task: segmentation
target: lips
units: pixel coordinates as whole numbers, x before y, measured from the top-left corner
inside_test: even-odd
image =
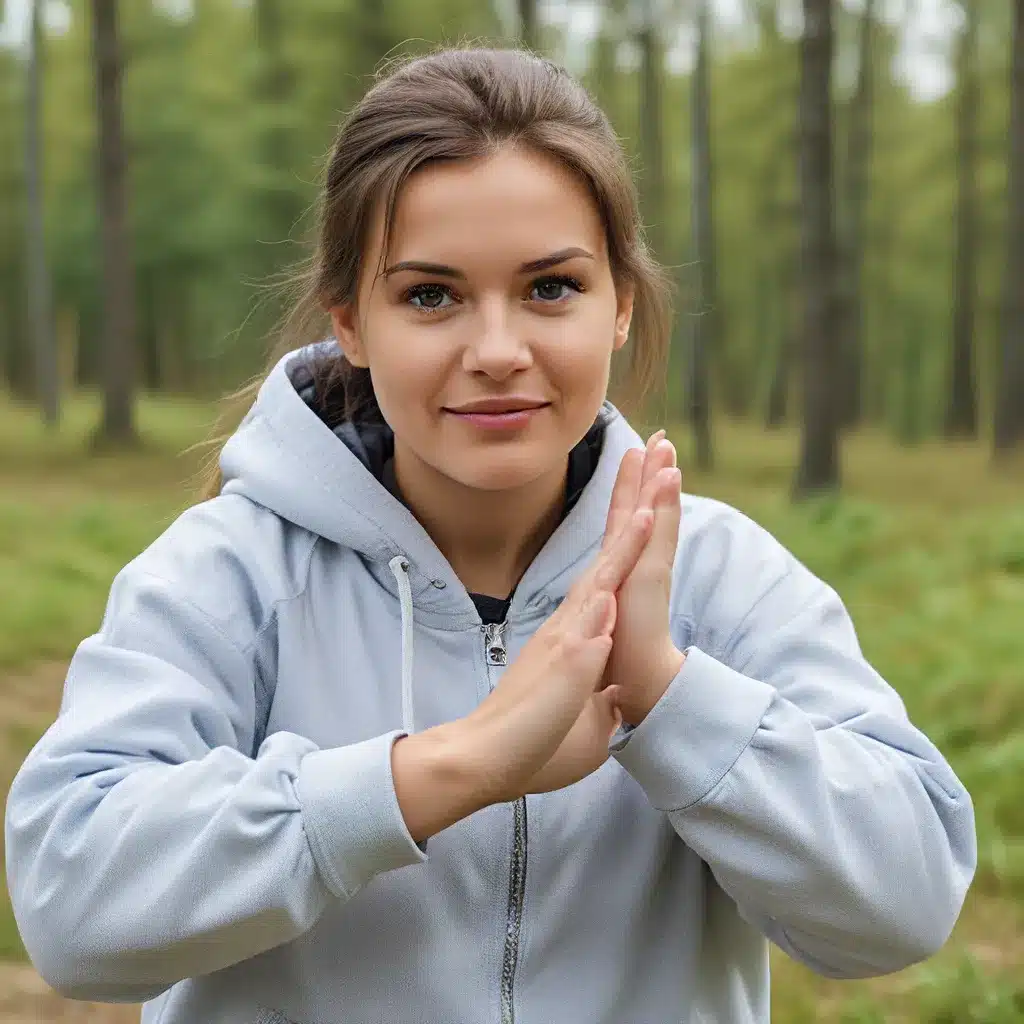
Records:
[[[522,397],[506,397],[480,400],[444,410],[460,422],[475,430],[491,434],[515,434],[525,429],[542,411],[550,406],[549,402]]]
[[[448,407],[446,411],[458,415],[505,415],[530,411],[542,408],[550,404],[546,401],[537,399],[512,397],[508,398],[496,398],[484,399],[464,404],[457,407]]]

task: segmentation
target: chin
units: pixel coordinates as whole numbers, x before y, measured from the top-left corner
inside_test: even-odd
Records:
[[[564,456],[554,460],[550,459],[550,449],[546,448],[543,453],[537,451],[533,445],[509,445],[503,449],[496,447],[482,456],[479,452],[469,453],[462,459],[451,459],[451,452],[438,468],[449,478],[470,489],[490,492],[511,491],[526,487],[559,468],[564,461]]]

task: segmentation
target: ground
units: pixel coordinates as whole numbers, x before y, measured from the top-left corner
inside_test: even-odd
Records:
[[[62,999],[53,992],[31,968],[22,965],[0,964],[0,1024],[39,1024],[52,1022],[62,1024],[139,1024],[140,1009],[136,1006],[117,1006],[80,1003]]]
[[[1024,591],[1024,466],[993,469],[983,446],[928,446],[902,451],[879,435],[853,437],[845,446],[845,499],[793,508],[787,497],[797,438],[788,431],[767,436],[751,426],[723,425],[717,434],[720,462],[714,474],[702,478],[687,470],[686,487],[733,503],[764,524],[842,594],[855,620],[866,653],[900,692],[912,716],[947,755],[976,800],[981,867],[961,920],[943,953],[924,966],[871,982],[829,983],[778,955],[774,964],[773,1017],[778,1024],[880,1024],[1022,1024],[1024,1020],[1024,804],[1019,795],[1024,769],[1024,632],[1020,628]],[[29,411],[0,402],[0,733],[0,790],[4,795],[22,758],[57,713],[66,666],[77,642],[96,628],[111,579],[121,566],[152,539],[189,498],[185,487],[198,459],[175,454],[203,434],[211,410],[196,403],[144,402],[140,418],[147,445],[141,452],[87,458],[83,441],[96,406],[76,401],[59,436],[47,439]],[[138,1007],[93,1007],[57,998],[27,964],[0,885],[0,1024],[55,1022],[137,1024]],[[682,465],[689,461],[685,434],[679,434]]]

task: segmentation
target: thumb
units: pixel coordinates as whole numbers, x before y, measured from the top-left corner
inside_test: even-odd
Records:
[[[617,732],[622,723],[623,719],[619,704],[620,688],[616,685],[612,685],[594,695],[594,699],[601,714],[602,720],[608,723],[608,734],[610,739]]]
[[[596,638],[610,635],[614,628],[617,610],[615,597],[606,591],[598,591],[589,598],[582,610],[578,627],[582,636],[586,639]]]
[[[585,637],[575,645],[571,658],[571,674],[578,682],[579,686],[585,686],[588,691],[596,691],[602,679],[613,645],[612,636],[605,634],[591,637]]]

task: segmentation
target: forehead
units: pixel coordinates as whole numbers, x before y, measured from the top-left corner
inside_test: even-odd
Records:
[[[387,262],[415,259],[443,262],[465,269],[520,265],[532,259],[577,245],[600,257],[605,253],[605,231],[599,210],[586,183],[562,163],[549,156],[508,146],[489,157],[470,161],[454,161],[429,165],[415,172],[404,185],[397,200]],[[379,253],[381,228],[378,224],[376,247]]]

